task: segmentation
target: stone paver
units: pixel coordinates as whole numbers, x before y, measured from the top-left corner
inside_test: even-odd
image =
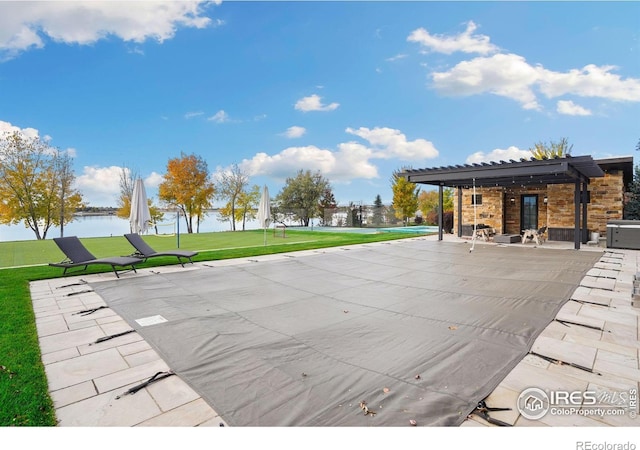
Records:
[[[638,395],[640,379],[640,309],[633,307],[631,302],[634,277],[638,271],[639,252],[628,250],[604,251],[601,258],[586,275],[567,303],[534,343],[532,351],[569,363],[577,364],[583,367],[552,363],[530,355],[524,358],[493,392],[499,393],[509,389],[519,393],[528,388],[536,387],[549,393],[557,390],[587,392],[597,397],[597,406],[590,405],[585,399],[576,406],[581,412],[563,415],[550,413],[536,420],[530,420],[519,413],[515,423],[516,427],[527,426],[581,426],[594,427],[607,426],[628,427],[640,425],[640,420],[631,414],[628,409],[620,409],[619,405],[628,406],[629,398]],[[517,411],[518,401],[502,397],[504,404],[491,405],[498,407],[510,407]],[[492,425],[471,415],[464,426]]]
[[[79,311],[106,305],[98,295],[87,291],[86,279],[113,279],[113,274],[105,273],[31,282],[31,292],[43,361],[60,426],[176,427],[202,427],[226,425],[219,415],[192,389],[176,375],[149,385],[132,395],[123,395],[128,389],[145,381],[159,371],[167,371],[168,367],[154,350],[135,332],[98,344],[94,342],[99,338],[128,330],[130,326],[108,307],[82,316]],[[531,354],[524,357],[485,400],[490,407],[510,407],[511,411],[491,412],[492,417],[517,427],[610,426],[639,426],[640,420],[626,415],[546,415],[538,420],[528,420],[517,410],[517,399],[524,389],[535,387],[545,390],[591,391],[610,401],[622,392],[638,391],[640,379],[640,309],[631,307],[634,275],[639,272],[640,252],[583,247],[584,251],[595,251],[603,254],[555,318],[533,343],[532,351],[551,358],[583,366],[583,369],[555,363]],[[254,260],[274,260],[295,255],[266,255],[262,257],[205,262],[186,267],[168,266],[144,270],[124,276],[148,276],[155,272],[165,273],[178,270],[208,270],[212,267],[236,264],[252,264]],[[461,426],[467,427],[493,426],[473,413]],[[296,252],[295,256],[336,251],[340,248]],[[543,249],[568,248],[561,243],[544,242]],[[477,241],[476,245],[496,245]]]
[[[169,368],[154,350],[135,332],[99,343],[97,339],[130,330],[130,326],[111,309],[103,308],[89,314],[78,313],[107,304],[94,292],[84,292],[86,285],[74,286],[82,277],[70,277],[30,283],[43,361],[59,426],[218,426],[222,421],[216,412],[205,403],[194,390],[175,375],[152,384],[134,394],[124,395],[130,388],[146,381],[158,372],[167,372]],[[178,269],[175,267],[162,267],[164,272]],[[146,276],[150,271],[139,270],[139,276]],[[79,293],[70,298],[67,293]],[[92,279],[105,275],[91,275]]]

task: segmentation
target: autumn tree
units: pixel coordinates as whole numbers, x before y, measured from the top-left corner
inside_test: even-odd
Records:
[[[261,192],[259,185],[255,185],[249,190],[245,189],[236,196],[234,207],[229,199],[226,204],[219,209],[218,214],[218,220],[222,222],[228,221],[232,224],[232,230],[235,231],[235,222],[242,222],[242,230],[245,230],[247,220],[251,220],[257,218],[257,209],[259,204]]]
[[[251,189],[245,190],[238,196],[237,203],[237,209],[243,231],[245,231],[246,221],[256,219],[261,195],[260,186],[254,185]]]
[[[220,172],[218,176],[219,180],[217,184],[217,198],[227,202],[221,211],[225,214],[220,216],[230,221],[231,230],[236,231],[236,220],[238,216],[236,212],[240,196],[245,192],[249,182],[249,175],[235,164],[228,170]]]
[[[535,159],[546,159],[566,157],[566,156],[570,155],[573,145],[569,145],[568,138],[562,138],[557,142],[553,141],[547,142],[536,142],[533,147],[529,149]]]
[[[72,166],[72,160],[68,153],[64,152],[55,151],[53,155],[53,168],[52,175],[49,179],[51,193],[58,192],[58,195],[52,195],[53,200],[50,205],[52,206],[51,214],[58,213],[58,221],[53,223],[60,227],[60,236],[64,237],[64,225],[72,221],[77,208],[83,206],[82,197],[80,193],[73,188],[75,177]]]
[[[418,209],[421,211],[424,218],[429,224],[437,223],[437,216],[439,208],[439,196],[438,191],[434,190],[428,191],[421,191],[418,197]],[[443,192],[443,212],[453,211],[453,189],[444,187]]]
[[[28,137],[17,131],[0,137],[0,190],[1,206],[0,223],[15,224],[22,222],[35,233],[37,240],[45,239],[48,231],[53,226],[60,226],[63,233],[64,224],[70,222],[76,209],[82,206],[82,195],[72,187],[75,179],[71,165],[71,159],[68,154],[51,147],[38,137]]]
[[[167,172],[163,177],[164,181],[159,186],[159,197],[161,201],[177,208],[185,218],[188,233],[193,233],[193,222],[196,218],[198,229],[200,222],[204,216],[206,209],[210,208],[214,197],[215,189],[214,185],[210,178],[207,163],[200,157],[193,154],[189,155],[182,153],[180,157],[169,159],[167,166]]]
[[[331,187],[329,181],[322,176],[319,171],[313,174],[310,170],[304,171],[300,169],[296,176],[287,178],[284,187],[276,197],[279,212],[293,216],[294,220],[299,220],[302,226],[309,226],[309,219],[320,216],[319,205],[321,199]]]
[[[407,169],[403,168],[402,170],[393,172],[391,179],[391,183],[393,195],[393,207],[397,218],[402,220],[405,225],[408,224],[409,218],[414,216],[418,209],[418,197],[420,190],[417,185],[408,181],[406,177],[399,175]]]
[[[120,192],[117,201],[117,207],[116,216],[123,219],[129,219],[135,181],[138,177],[138,173],[124,166],[122,166],[119,175],[119,186]]]

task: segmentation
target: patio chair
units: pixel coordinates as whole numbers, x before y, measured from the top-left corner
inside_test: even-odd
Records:
[[[64,268],[63,276],[70,269],[83,266],[81,270],[86,270],[89,265],[110,265],[117,278],[119,278],[119,273],[116,267],[129,267],[131,268],[120,272],[123,273],[131,271],[136,272],[134,265],[141,262],[139,258],[120,256],[101,258],[97,258],[92,254],[89,251],[76,236],[62,237],[53,239],[56,244],[67,258],[59,263],[49,263],[49,266]]]
[[[198,254],[198,252],[185,250],[156,251],[145,242],[139,234],[135,233],[123,235],[136,250],[131,256],[138,258],[140,258],[145,262],[148,258],[164,256],[176,256],[183,268],[184,264],[183,258],[193,264],[192,257]]]

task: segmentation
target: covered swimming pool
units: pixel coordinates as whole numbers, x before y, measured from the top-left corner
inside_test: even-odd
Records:
[[[302,252],[233,261],[212,261],[193,269],[91,283],[94,290],[160,354],[166,363],[232,426],[405,426],[411,419],[421,425],[444,426],[461,424],[469,414],[527,354],[539,333],[548,325],[598,258],[598,253],[536,249],[529,247],[480,246],[471,254],[467,245],[420,238]],[[148,317],[163,318],[146,326]],[[362,401],[373,414],[363,414]]]

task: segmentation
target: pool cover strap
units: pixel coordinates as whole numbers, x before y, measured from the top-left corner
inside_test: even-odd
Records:
[[[553,358],[534,352],[530,352],[530,354],[536,356],[545,360],[551,363],[559,365],[565,365],[579,369],[600,376],[603,374],[594,371],[590,368],[581,365],[563,361]]]
[[[475,410],[471,413],[478,415],[491,424],[499,426],[505,426],[510,427],[512,425],[503,421],[490,417],[489,412],[502,411],[509,411],[513,409],[511,408],[488,407],[484,400],[479,402]]]
[[[104,309],[108,309],[109,307],[104,305],[102,306],[85,310],[79,311],[73,314],[74,315],[80,315],[84,316],[89,315],[99,310]]]
[[[131,394],[132,395],[153,383],[174,375],[174,372],[170,371],[165,372],[161,371],[158,372],[146,381],[142,383],[131,388],[124,393],[116,397],[117,400],[123,396]]]
[[[95,344],[110,340],[127,334],[135,332],[136,331],[132,329],[127,331],[107,336],[102,337],[97,339],[94,343]],[[91,345],[93,344],[88,344]]]

